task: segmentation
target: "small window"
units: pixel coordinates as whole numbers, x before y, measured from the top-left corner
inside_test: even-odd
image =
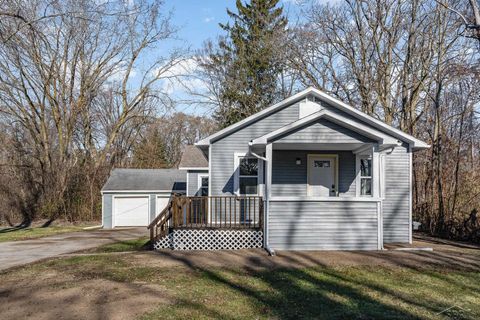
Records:
[[[258,159],[254,158],[244,158],[246,157],[240,159],[239,164],[239,193],[243,195],[258,195]]]
[[[201,176],[200,179],[200,195],[203,196],[208,196],[208,180],[209,180],[208,176]]]
[[[360,159],[360,194],[363,195],[372,195],[372,163],[371,158],[370,158],[365,157]]]
[[[330,161],[328,160],[315,160],[314,163],[314,167],[322,167],[329,168],[330,166]]]

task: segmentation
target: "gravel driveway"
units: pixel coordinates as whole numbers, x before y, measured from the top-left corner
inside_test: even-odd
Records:
[[[74,232],[62,234],[41,238],[29,240],[6,242],[0,243],[0,270],[4,270],[13,267],[19,266],[60,255],[74,252],[94,248],[106,244],[121,241],[139,238],[148,234],[146,227],[132,228],[105,230],[98,230]]]

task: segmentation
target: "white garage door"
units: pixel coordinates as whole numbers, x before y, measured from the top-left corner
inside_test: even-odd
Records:
[[[155,216],[158,216],[168,204],[170,199],[170,196],[166,197],[167,196],[157,196],[156,203],[156,209]]]
[[[141,196],[135,197],[131,196],[129,197],[115,197],[114,204],[114,219],[113,223],[115,227],[132,226],[148,226],[149,222],[149,196]]]

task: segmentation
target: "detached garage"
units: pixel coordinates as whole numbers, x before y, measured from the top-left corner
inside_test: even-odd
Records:
[[[164,209],[173,193],[185,193],[186,187],[186,172],[181,170],[173,169],[114,169],[106,183],[102,189],[102,220],[104,228],[146,226]]]

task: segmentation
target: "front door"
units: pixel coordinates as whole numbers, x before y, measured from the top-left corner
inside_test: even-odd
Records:
[[[335,157],[331,156],[321,155],[309,155],[308,160],[308,196],[314,196],[323,197],[334,196],[336,195],[335,176],[336,164]]]

